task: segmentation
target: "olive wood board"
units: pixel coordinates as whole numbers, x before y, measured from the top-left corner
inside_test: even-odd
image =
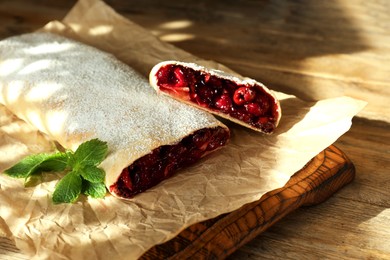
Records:
[[[224,259],[236,250],[260,234],[291,212],[303,206],[311,206],[323,202],[344,186],[352,181],[355,175],[355,167],[347,156],[339,149],[332,144],[312,159],[299,171],[295,173],[283,187],[266,193],[257,201],[247,204],[232,212],[224,214],[212,219],[197,223],[187,228],[174,238],[162,244],[154,246],[143,255],[140,259]]]

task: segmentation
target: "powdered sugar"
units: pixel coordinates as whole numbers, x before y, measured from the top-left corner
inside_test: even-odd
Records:
[[[112,151],[125,149],[133,158],[150,152],[157,145],[176,143],[189,134],[202,128],[221,125],[215,118],[207,113],[183,104],[172,99],[156,94],[145,78],[107,53],[102,52],[92,47],[81,44],[59,36],[47,33],[33,33],[7,39],[0,43],[0,58],[2,63],[8,63],[12,60],[19,60],[18,67],[8,71],[1,71],[0,85],[1,101],[18,116],[33,124],[66,147],[73,149],[83,141],[93,138],[98,138],[107,142]],[[12,82],[22,82],[22,86],[13,95],[14,99],[10,98]]]

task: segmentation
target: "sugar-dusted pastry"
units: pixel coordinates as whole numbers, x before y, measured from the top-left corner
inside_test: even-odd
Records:
[[[277,126],[281,117],[281,108],[279,102],[273,93],[262,84],[252,79],[242,79],[234,76],[228,75],[222,71],[209,69],[193,63],[188,63],[176,61],[164,61],[154,66],[150,73],[149,79],[151,84],[158,92],[163,93],[183,102],[207,111],[242,125],[267,134],[272,133]]]
[[[94,48],[57,35],[46,33],[32,33],[6,39],[0,42],[0,102],[16,115],[36,127],[66,148],[75,150],[84,141],[97,138],[108,143],[109,151],[108,157],[100,165],[106,172],[106,185],[111,193],[118,197],[129,198],[153,186],[172,175],[177,169],[192,164],[207,154],[225,145],[229,137],[229,129],[209,114],[156,93],[149,85],[148,80],[109,54]]]

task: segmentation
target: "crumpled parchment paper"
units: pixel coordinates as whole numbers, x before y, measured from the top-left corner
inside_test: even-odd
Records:
[[[277,92],[283,111],[282,119],[276,132],[270,136],[265,136],[248,129],[228,123],[233,133],[230,144],[191,167],[181,170],[172,178],[128,201],[122,200],[109,196],[101,200],[83,198],[75,204],[53,205],[50,198],[59,176],[46,175],[34,186],[24,187],[23,181],[0,174],[0,232],[15,242],[16,246],[25,254],[36,258],[75,259],[131,259],[139,257],[154,245],[171,239],[187,226],[234,210],[246,203],[258,200],[264,193],[283,186],[293,174],[304,166],[309,160],[334,142],[351,127],[351,118],[365,106],[365,102],[346,97],[334,98],[313,103],[303,102],[295,97]],[[211,61],[202,60],[169,44],[160,41],[146,30],[121,16],[100,0],[80,0],[62,22],[52,21],[43,30],[59,33],[110,52],[146,76],[154,65],[163,60],[178,60],[195,62],[204,65],[229,71],[226,67]],[[4,170],[28,154],[53,150],[53,143],[40,133],[10,113],[5,107],[0,106],[0,171]]]

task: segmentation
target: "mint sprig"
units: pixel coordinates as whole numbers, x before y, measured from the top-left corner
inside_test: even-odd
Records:
[[[24,178],[26,182],[33,175],[41,174],[43,172],[66,172],[66,174],[57,184],[52,199],[55,204],[64,203],[73,203],[79,198],[80,194],[84,194],[93,198],[103,198],[106,193],[106,188],[104,184],[105,172],[97,166],[106,158],[108,151],[107,143],[96,139],[92,139],[81,144],[75,152],[68,150],[64,152],[57,152],[50,154],[44,153],[27,156],[18,163],[5,171],[4,173],[15,178]]]

